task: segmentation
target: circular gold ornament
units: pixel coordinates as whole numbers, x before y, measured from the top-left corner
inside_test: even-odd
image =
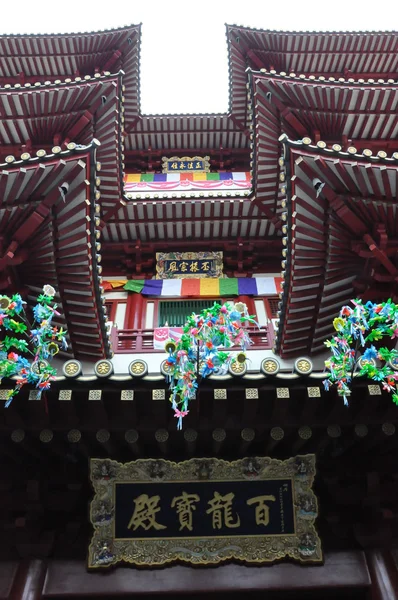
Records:
[[[279,372],[280,368],[280,364],[279,361],[274,358],[265,358],[261,363],[261,365],[260,370],[266,375],[275,375]]]
[[[161,363],[160,368],[161,373],[166,376],[168,376],[172,371],[172,366],[168,364],[167,360],[163,360]]]
[[[131,362],[128,368],[129,372],[132,377],[143,377],[148,371],[148,366],[146,362],[142,360],[138,359],[136,359]]]
[[[242,376],[246,373],[247,369],[247,366],[245,362],[239,362],[238,359],[230,363],[228,371],[229,370],[230,374],[236,376]]]
[[[301,375],[308,375],[312,372],[313,368],[313,365],[311,361],[307,358],[298,358],[294,364],[294,368],[297,373]]]
[[[65,377],[72,378],[76,377],[80,375],[82,371],[82,366],[80,362],[76,360],[72,359],[64,363],[63,368],[63,373]]]
[[[43,372],[43,371],[48,365],[49,364],[48,361],[44,360],[39,360],[41,361],[36,361],[32,363],[31,369],[35,374],[39,374]]]
[[[113,372],[113,366],[111,361],[106,359],[97,362],[94,367],[94,371],[98,378],[105,378],[110,376]]]

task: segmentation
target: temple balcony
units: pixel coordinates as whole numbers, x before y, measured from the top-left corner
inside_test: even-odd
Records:
[[[146,362],[148,375],[157,375],[162,372],[164,362],[168,355],[164,349],[165,341],[170,337],[163,334],[166,328],[148,329],[119,329],[114,326],[111,331],[111,341],[115,356],[111,360],[115,374],[125,374],[129,372],[129,365],[137,359]],[[248,326],[247,330],[253,343],[245,352],[247,358],[244,371],[254,376],[260,373],[264,367],[264,362],[268,359],[277,359],[281,372],[292,373],[295,369],[295,364],[297,357],[290,359],[283,359],[273,352],[275,334],[273,324],[271,320],[268,325],[258,328]],[[329,356],[328,352],[324,352],[310,358],[315,370],[324,371],[324,360]],[[241,351],[239,347],[233,347],[228,350],[233,354],[237,354]],[[93,366],[84,365],[84,372],[88,374],[92,372]],[[159,331],[163,336],[159,337]]]
[[[155,333],[160,330],[152,329],[119,329],[114,327],[111,334],[112,344],[115,354],[119,354],[164,353],[164,349],[160,347],[156,343],[156,338]],[[274,329],[270,322],[268,326],[258,329],[254,327],[247,329],[253,344],[250,348],[253,350],[271,350],[273,345],[274,337]]]

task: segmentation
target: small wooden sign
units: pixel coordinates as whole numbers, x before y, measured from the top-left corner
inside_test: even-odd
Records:
[[[177,157],[175,156],[170,158],[162,157],[162,173],[179,173],[210,172],[210,156],[200,157],[197,156],[193,157]]]
[[[221,278],[223,273],[223,251],[212,251],[210,252],[181,252],[157,253],[156,256],[157,263],[156,268],[156,279],[216,278]]]
[[[91,504],[90,517],[95,532],[89,547],[88,568],[95,569],[113,566],[122,561],[139,566],[155,567],[178,561],[201,565],[212,565],[232,559],[253,564],[269,563],[287,557],[303,563],[322,562],[321,544],[314,525],[318,512],[317,500],[312,490],[315,468],[315,455],[305,455],[282,461],[263,457],[250,458],[229,462],[213,458],[189,460],[178,464],[164,460],[143,459],[124,464],[108,459],[91,459],[90,473],[95,495]]]

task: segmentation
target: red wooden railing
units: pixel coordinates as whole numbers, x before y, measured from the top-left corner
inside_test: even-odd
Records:
[[[112,345],[115,353],[160,353],[164,350],[154,349],[153,341],[154,337],[154,329],[121,329],[113,328],[111,335]],[[266,327],[260,329],[254,328],[246,328],[253,343],[249,348],[254,350],[259,349],[272,349],[274,338],[274,331],[271,323]]]

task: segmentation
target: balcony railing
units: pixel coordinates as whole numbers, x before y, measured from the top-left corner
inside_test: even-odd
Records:
[[[127,354],[136,353],[160,353],[165,350],[154,348],[154,329],[121,329],[113,328],[111,336],[113,348],[115,353]],[[264,349],[272,349],[273,345],[274,337],[273,327],[271,323],[269,325],[260,329],[247,327],[247,330],[253,343],[250,347],[251,350]]]

